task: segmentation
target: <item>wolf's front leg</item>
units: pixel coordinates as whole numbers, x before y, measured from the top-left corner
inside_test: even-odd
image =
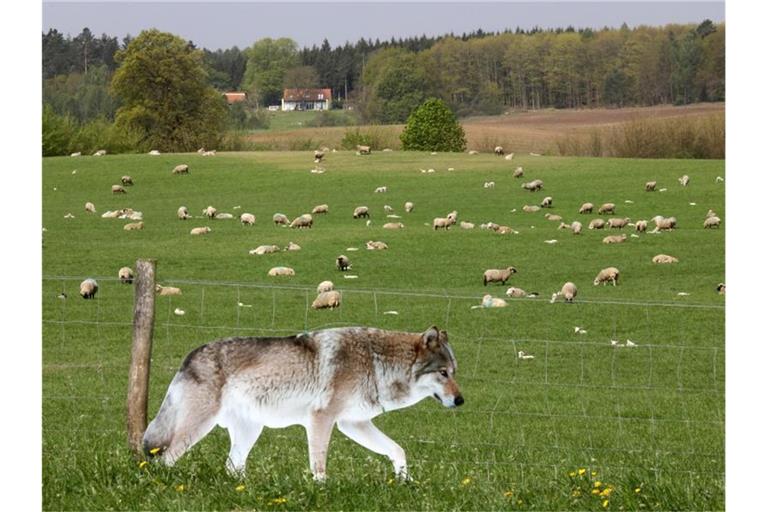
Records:
[[[328,447],[335,419],[332,415],[324,412],[314,412],[307,427],[307,432],[309,451],[310,468],[316,481],[321,482],[325,480],[326,476],[326,463]]]
[[[340,420],[338,424],[339,429],[343,434],[364,447],[379,454],[386,455],[392,462],[396,475],[403,480],[407,481],[411,480],[407,470],[406,458],[404,450],[394,441],[376,427],[370,420],[366,421],[350,421]]]

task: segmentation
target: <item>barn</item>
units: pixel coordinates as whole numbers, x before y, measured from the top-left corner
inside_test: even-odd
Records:
[[[283,111],[304,110],[330,110],[332,96],[330,88],[313,89],[307,88],[299,89],[285,89],[283,95],[281,102],[281,108]]]
[[[232,104],[246,101],[248,95],[244,92],[225,92],[223,94],[228,104]]]

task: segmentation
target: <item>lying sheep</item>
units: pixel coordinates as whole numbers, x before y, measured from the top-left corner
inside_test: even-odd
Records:
[[[592,212],[594,208],[594,204],[592,203],[586,202],[588,203],[583,203],[580,208],[579,211],[580,214],[592,213]]]
[[[95,205],[91,202],[86,202],[85,205],[85,211],[89,212],[90,213],[96,213]]]
[[[382,227],[385,229],[401,229],[405,227],[403,223],[385,223]]]
[[[656,181],[650,181],[645,183],[645,190],[646,192],[650,192],[655,191],[655,190],[657,183]]]
[[[180,164],[173,168],[172,174],[189,174],[189,165],[185,164]]]
[[[254,214],[248,213],[244,213],[240,215],[240,221],[242,225],[254,225],[256,219]]]
[[[475,150],[469,150],[468,153],[470,155],[475,155],[479,154],[479,151]]]
[[[374,193],[386,193],[387,191],[387,187],[385,186],[380,186],[375,189]]]
[[[543,181],[539,179],[537,179],[530,182],[524,183],[520,187],[524,189],[532,192],[540,190],[543,188]]]
[[[217,213],[214,218],[218,220],[229,220],[234,218],[233,214],[222,212],[221,213]]]
[[[602,283],[604,286],[608,281],[612,282],[616,287],[620,274],[619,270],[615,267],[608,267],[603,269],[598,273],[593,282],[595,286]]]
[[[339,255],[336,259],[336,265],[337,269],[341,271],[345,271],[349,269],[350,267],[350,261],[348,257],[344,255]]]
[[[159,150],[150,150],[148,154],[150,155],[157,156],[161,154]]]
[[[501,225],[500,225],[496,231],[494,231],[498,234],[506,235],[511,233],[515,231],[509,226]]]
[[[485,229],[493,231],[497,231],[498,230],[500,226],[498,224],[491,222],[487,222],[489,223],[484,223],[480,225],[480,229]]]
[[[182,206],[178,208],[177,213],[177,218],[180,220],[186,220],[192,217],[191,216],[189,212],[189,211],[186,206]]]
[[[122,210],[116,210],[114,211],[107,211],[100,216],[103,218],[117,218],[122,214]]]
[[[216,216],[217,212],[216,208],[212,206],[208,206],[208,207],[202,210],[202,215],[206,216],[211,219],[212,219]]]
[[[203,235],[208,233],[212,230],[210,228],[206,226],[207,227],[197,227],[193,228],[190,232],[191,235]]]
[[[481,306],[485,308],[489,308],[506,307],[508,304],[504,299],[492,297],[489,293],[483,296]]]
[[[80,295],[85,299],[90,299],[94,298],[99,289],[98,284],[93,278],[88,278],[81,282],[80,287]]]
[[[513,175],[514,178],[520,178],[524,176],[524,172],[522,167],[519,166],[514,170]]]
[[[536,212],[540,210],[540,207],[536,205],[525,205],[522,207],[522,211],[528,213],[532,213]]]
[[[407,213],[411,213],[413,211],[414,207],[414,203],[409,201],[404,204],[404,208]]]
[[[385,203],[384,207],[383,207],[386,213],[391,213],[395,210],[389,205],[386,205]]]
[[[440,228],[447,230],[451,227],[450,226],[456,223],[456,221],[453,217],[447,218],[438,217],[433,219],[433,223],[432,226],[434,230],[438,230]]]
[[[651,219],[656,225],[653,231],[656,232],[665,230],[669,231],[675,229],[677,221],[675,217],[670,217],[666,218],[660,215],[658,215]]]
[[[134,276],[132,269],[128,267],[119,268],[118,277],[121,283],[126,284],[132,284]]]
[[[300,228],[298,229],[307,228],[311,229],[313,222],[313,217],[309,214],[304,214],[294,219],[290,224],[289,228]]]
[[[503,269],[488,269],[484,271],[483,278],[483,284],[485,287],[488,283],[501,282],[503,286],[511,276],[511,275],[517,272],[515,267],[511,266]]]
[[[82,153],[80,152],[74,152],[76,153],[71,153],[70,157],[77,157],[81,156]]]
[[[280,266],[271,268],[268,272],[268,276],[289,276],[287,277],[295,276],[295,272],[293,268]]]
[[[622,229],[630,222],[630,218],[609,218],[607,222],[607,227],[611,229]]]
[[[598,214],[602,215],[603,214],[615,214],[615,204],[613,203],[603,203],[598,210]]]
[[[514,287],[507,288],[506,295],[509,297],[521,298],[526,297],[535,297],[539,294],[535,292],[529,293],[522,289]]]
[[[132,177],[127,175],[125,175],[121,177],[121,183],[125,186],[131,186],[134,184],[133,181]]]
[[[360,155],[369,155],[371,154],[371,150],[370,146],[357,145],[357,150]]]
[[[572,303],[577,294],[577,288],[575,284],[571,282],[566,282],[562,287],[560,291],[553,294],[550,302],[553,303],[560,297],[563,297],[566,303]]]
[[[327,281],[323,281],[318,285],[317,289],[317,293],[319,294],[333,290],[334,290],[334,284],[332,281],[326,280]]]
[[[380,241],[367,241],[366,244],[366,249],[369,250],[384,250],[388,249],[388,245],[384,242]]]
[[[323,292],[316,297],[311,306],[314,309],[321,309],[328,308],[332,309],[340,306],[341,298],[340,292],[335,290]]]
[[[127,231],[136,230],[142,230],[144,226],[143,220],[138,222],[134,223],[130,223],[123,226],[123,229]]]
[[[487,189],[490,188],[494,188],[495,186],[495,182],[493,181],[489,181],[491,182],[484,182],[483,188]]]
[[[663,254],[658,254],[652,258],[652,263],[657,264],[665,264],[678,263],[679,259],[675,257],[669,255]]]
[[[626,239],[627,238],[626,234],[621,234],[623,235],[610,235],[603,238],[602,243],[607,244],[623,243]]]
[[[276,245],[262,245],[248,252],[251,255],[261,255],[279,252],[280,248]]]
[[[540,204],[541,208],[551,208],[552,206],[553,201],[552,197],[548,196],[544,198]]]
[[[460,223],[460,228],[463,229],[473,229],[475,228],[475,224],[470,222],[462,221]]]
[[[713,217],[707,217],[704,222],[703,226],[705,227],[703,228],[709,228],[720,227],[721,220],[720,218],[716,216],[711,216]]]
[[[369,215],[368,207],[366,206],[359,206],[354,209],[353,216],[354,219],[365,217],[367,218],[371,217]]]
[[[277,213],[273,215],[273,221],[275,225],[287,225],[289,224],[289,220],[287,216],[281,213]]]
[[[176,287],[164,286],[157,284],[155,288],[157,294],[161,296],[165,296],[182,295],[182,291]]]
[[[504,156],[504,150],[502,146],[496,146],[494,149],[494,154],[498,156]]]
[[[510,161],[514,158],[514,153],[510,153],[504,156],[504,158],[505,160]]]
[[[287,251],[296,251],[301,250],[301,246],[291,241],[288,244],[285,249]]]
[[[97,151],[92,155],[95,156],[103,156],[107,154],[107,151],[103,149]]]
[[[601,219],[593,219],[589,224],[588,228],[591,229],[602,229],[604,228],[606,224],[605,220]]]
[[[548,213],[545,213],[544,216],[547,220],[552,221],[562,221],[562,216]]]
[[[122,186],[118,185],[112,185],[111,190],[113,194],[120,194],[118,193],[126,194],[127,192]]]
[[[683,175],[682,177],[678,178],[679,184],[685,187],[686,186],[689,184],[690,179],[688,175]]]
[[[645,220],[637,220],[635,224],[635,230],[639,232],[646,232],[647,228],[647,221]]]

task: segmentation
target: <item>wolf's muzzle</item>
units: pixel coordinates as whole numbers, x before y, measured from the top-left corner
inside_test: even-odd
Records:
[[[464,402],[464,400],[462,396],[460,395],[454,399],[454,405],[457,406],[461,406]]]

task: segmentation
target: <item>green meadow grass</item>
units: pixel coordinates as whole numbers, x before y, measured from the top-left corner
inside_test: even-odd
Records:
[[[311,174],[312,152],[220,154],[211,158],[192,154],[49,158],[43,161],[43,501],[45,510],[292,510],[296,509],[473,510],[715,510],[724,508],[724,299],[714,289],[724,278],[725,229],[703,230],[704,214],[712,207],[724,221],[724,161],[522,157],[511,162],[489,155],[384,152],[361,158],[348,151],[328,154],[325,175]],[[131,339],[133,289],[116,281],[117,271],[139,258],[156,258],[158,282],[183,288],[181,297],[157,297],[149,412],[152,418],[181,360],[191,349],[221,336],[286,334],[330,326],[361,325],[419,332],[434,324],[447,330],[459,363],[457,378],[467,404],[450,411],[431,400],[378,417],[375,424],[404,447],[415,482],[395,483],[389,461],[333,433],[325,485],[313,484],[308,468],[305,433],[301,427],[265,431],[249,457],[247,477],[238,480],[225,474],[228,435],[218,427],[170,469],[151,464],[141,467],[128,451],[125,430],[125,402]],[[592,216],[576,213],[584,201],[617,203],[617,215],[635,220],[675,215],[680,228],[672,232],[641,235],[617,246],[600,243],[606,232],[585,229]],[[509,225],[520,234],[500,235],[481,229],[434,232],[426,223],[455,209],[461,220]],[[551,213],[584,223],[584,234],[575,237],[538,213],[521,213],[523,204],[538,204],[545,195],[555,198]],[[275,211],[294,217],[323,202],[330,205],[329,215],[316,215],[313,229],[297,231],[272,225]],[[183,204],[197,217],[208,204],[233,214],[254,213],[257,225],[245,227],[235,220],[176,219],[175,212]],[[333,311],[309,310],[316,284],[331,278],[344,295],[342,307]],[[539,299],[511,299],[504,309],[472,309],[486,292],[502,298],[508,285],[540,293]],[[101,212],[126,206],[144,212],[145,230],[125,233],[123,220],[100,218]],[[483,270],[512,265],[519,270],[506,285],[482,285]],[[580,287],[575,304],[549,303],[548,297],[569,279]],[[621,269],[620,286],[592,286],[595,274],[608,265]],[[291,240],[303,250],[253,257],[247,251],[265,243],[285,246]],[[523,190],[510,173],[522,164],[526,180],[542,178],[545,189],[534,194]],[[96,300],[84,301],[77,294],[80,280],[94,276],[101,286]],[[399,231],[384,230],[384,204],[392,205],[406,227]],[[348,255],[356,279],[346,279],[334,267],[336,255]],[[135,180],[127,195],[111,195],[110,188],[126,173]],[[268,269],[281,264],[295,268],[295,278],[269,278]],[[351,217],[358,204],[370,206],[373,226]],[[654,266],[650,259],[660,252],[679,257],[679,264]],[[389,251],[365,251],[366,240],[385,240]],[[174,176],[170,169],[181,162],[190,164],[190,176]],[[655,179],[665,192],[644,193],[644,182]],[[635,341],[636,348],[612,348],[610,339]],[[207,236],[190,236],[192,226],[211,226]],[[97,216],[83,211],[85,201],[96,203]],[[683,173],[692,177],[688,188],[676,183]],[[536,356],[532,361],[517,359],[519,349]],[[412,214],[402,211],[405,200],[416,203]],[[374,194],[375,187],[387,185],[388,193]]]

